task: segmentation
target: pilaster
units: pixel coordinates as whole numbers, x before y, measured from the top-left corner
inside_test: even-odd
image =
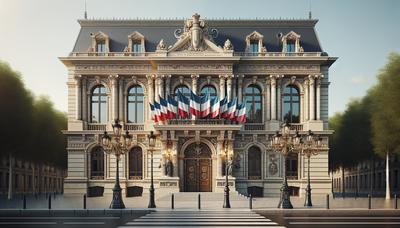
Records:
[[[220,100],[222,100],[225,96],[225,75],[219,75],[219,79],[220,79],[219,83],[220,89]]]

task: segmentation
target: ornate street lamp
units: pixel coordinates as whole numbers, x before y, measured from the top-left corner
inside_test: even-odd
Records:
[[[322,144],[322,138],[314,135],[312,131],[310,129],[306,137],[304,143],[302,140],[301,145],[301,154],[307,158],[308,165],[307,168],[307,179],[306,196],[304,206],[308,207],[312,207],[311,191],[310,176],[310,157],[314,155],[317,155],[320,150],[324,147]]]
[[[148,136],[149,144],[149,146],[148,150],[150,151],[151,155],[151,182],[149,190],[150,194],[150,196],[148,208],[156,208],[155,201],[154,189],[153,172],[153,153],[155,145],[156,137],[153,132],[152,130]]]
[[[232,165],[232,161],[229,157],[228,144],[228,140],[226,140],[225,143],[224,147],[225,161],[225,180],[224,195],[224,199],[223,208],[231,208],[230,204],[229,193],[230,190],[229,187],[228,177],[229,173],[229,169]]]
[[[110,206],[111,209],[121,209],[125,208],[123,201],[121,192],[122,190],[119,183],[119,165],[120,157],[126,153],[131,145],[132,141],[132,137],[127,130],[124,135],[121,135],[122,131],[122,127],[119,123],[119,119],[116,119],[114,124],[112,125],[113,129],[113,137],[110,137],[106,131],[102,137],[102,144],[104,151],[108,154],[114,154],[116,157],[116,180],[115,184],[113,188],[113,197]]]
[[[290,134],[290,123],[285,123],[282,125],[281,134],[278,130],[271,140],[271,145],[274,150],[282,154],[284,158],[284,176],[282,185],[281,190],[281,196],[280,201],[277,208],[288,209],[292,209],[293,207],[290,201],[290,194],[289,187],[287,183],[286,168],[286,159],[288,155],[293,152],[297,152],[300,147],[300,135],[296,132],[295,136]]]

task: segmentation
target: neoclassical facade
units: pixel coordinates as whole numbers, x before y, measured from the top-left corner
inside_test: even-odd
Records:
[[[261,188],[264,196],[278,196],[284,170],[282,156],[271,149],[270,144],[271,137],[285,120],[290,121],[293,132],[298,131],[303,134],[311,130],[322,136],[325,143],[332,132],[328,129],[328,104],[329,68],[337,58],[328,56],[321,48],[314,27],[318,20],[204,20],[197,14],[186,20],[80,20],[81,29],[72,52],[68,56],[59,58],[68,69],[68,128],[65,132],[68,139],[68,175],[64,184],[65,193],[85,193],[88,187],[103,186],[105,193],[110,193],[115,181],[116,161],[113,155],[105,154],[100,145],[101,136],[105,130],[112,134],[111,122],[117,118],[133,137],[134,146],[122,157],[120,164],[120,177],[123,190],[131,186],[142,186],[146,191],[150,183],[150,164],[147,135],[153,130],[157,136],[154,157],[154,171],[156,192],[163,193],[186,191],[199,191],[223,192],[225,170],[225,150],[233,157],[234,163],[229,176],[229,184],[239,192],[247,194],[248,188],[256,186]],[[156,124],[151,119],[149,104],[169,95],[175,96],[178,90],[184,95],[188,95],[191,90],[198,94],[208,94],[231,100],[236,97],[246,104],[247,116],[245,125],[220,119],[179,118]],[[311,159],[311,175],[314,194],[325,194],[331,192],[331,184],[328,172],[328,151],[324,151]],[[306,183],[307,161],[299,153],[288,156],[286,170],[293,195],[303,194]]]

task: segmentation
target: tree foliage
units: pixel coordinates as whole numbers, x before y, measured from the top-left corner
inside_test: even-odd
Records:
[[[66,140],[61,131],[67,127],[67,119],[65,114],[54,109],[53,105],[47,97],[40,97],[36,99],[30,93],[24,86],[20,74],[12,70],[7,64],[0,62],[0,136],[0,144],[2,147],[0,155],[12,154],[14,156],[24,160],[34,161],[38,163],[62,166],[66,166]]]
[[[373,133],[372,141],[374,146],[375,152],[381,156],[385,156],[387,152],[400,154],[400,54],[392,53],[387,60],[389,60],[385,67],[381,70],[377,78],[379,83],[370,91],[373,96],[371,113]]]

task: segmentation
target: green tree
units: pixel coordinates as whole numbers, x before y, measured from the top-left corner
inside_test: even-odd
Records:
[[[400,154],[400,117],[399,119],[400,108],[400,54],[393,53],[388,57],[388,62],[380,72],[377,78],[379,83],[371,90],[372,98],[372,106],[371,111],[373,135],[372,139],[375,152],[382,157],[386,157],[386,198],[390,198],[389,173],[389,156],[392,154]]]

